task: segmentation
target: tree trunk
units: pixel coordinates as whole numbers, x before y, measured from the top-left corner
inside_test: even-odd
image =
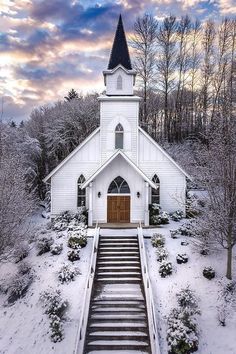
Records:
[[[230,280],[232,280],[232,246],[230,246],[227,250],[227,266],[226,277]]]

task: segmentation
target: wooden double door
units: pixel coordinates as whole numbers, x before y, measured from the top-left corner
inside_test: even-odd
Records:
[[[107,222],[110,223],[129,223],[130,221],[130,196],[108,196],[107,199]]]

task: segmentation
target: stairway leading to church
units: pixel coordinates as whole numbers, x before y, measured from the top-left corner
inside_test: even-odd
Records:
[[[96,271],[90,307],[86,338],[85,353],[121,353],[150,353],[150,347],[146,309],[146,304],[143,289],[139,250],[138,238],[131,229],[128,235],[112,235],[101,234],[99,242]]]

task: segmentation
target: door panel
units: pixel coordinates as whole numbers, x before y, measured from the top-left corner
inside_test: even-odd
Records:
[[[107,222],[122,222],[120,223],[130,222],[130,196],[108,196],[107,199]]]

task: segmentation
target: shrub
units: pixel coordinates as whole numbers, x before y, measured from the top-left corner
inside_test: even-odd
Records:
[[[151,243],[153,247],[163,247],[165,244],[165,237],[163,235],[158,233],[154,233],[151,239]]]
[[[11,304],[15,303],[18,299],[23,297],[26,295],[27,291],[33,280],[33,276],[32,273],[26,273],[24,274],[19,274],[10,281],[10,285],[8,285],[7,294],[8,292],[8,298],[7,300],[9,304]]]
[[[162,261],[167,259],[168,258],[168,254],[167,250],[163,247],[159,247],[161,248],[158,248],[156,252],[157,256],[157,260],[158,262],[162,262]]]
[[[58,280],[62,283],[67,283],[71,281],[74,281],[77,274],[79,274],[79,273],[78,269],[74,268],[73,268],[68,264],[64,264],[60,270],[58,274]]]
[[[61,253],[63,249],[63,244],[53,244],[52,246],[51,244],[50,251],[52,255],[57,255],[61,254]]]
[[[50,248],[54,242],[52,238],[52,237],[44,235],[40,237],[37,243],[37,247],[38,251],[37,255],[41,255],[45,253],[50,251]]]
[[[203,270],[203,276],[208,279],[210,280],[214,278],[215,278],[215,270],[211,267],[205,267]]]
[[[177,239],[178,237],[178,232],[179,234],[178,230],[170,230],[171,238],[173,239]]]
[[[177,231],[179,231],[177,232],[184,236],[193,237],[195,233],[195,227],[193,223],[189,222],[186,223],[179,227]]]
[[[161,276],[161,277],[165,278],[166,276],[171,275],[173,270],[172,267],[172,263],[167,261],[162,261],[162,263],[160,265],[159,269],[159,273]]]
[[[80,248],[76,249],[73,249],[68,251],[67,256],[68,256],[68,260],[70,260],[72,262],[76,261],[80,259]]]
[[[67,211],[61,214],[54,219],[51,226],[54,231],[64,231],[68,229],[72,229],[82,223],[85,224],[87,223],[87,211],[85,207],[79,207],[77,213],[71,213]]]
[[[30,250],[29,245],[27,242],[22,242],[18,245],[17,245],[14,251],[15,264],[21,261],[28,256]]]
[[[187,263],[188,261],[188,257],[186,253],[182,254],[178,254],[176,258],[177,263],[180,264]]]
[[[170,214],[171,219],[174,221],[176,221],[176,222],[181,220],[182,218],[183,220],[184,214],[182,210],[178,210],[174,212],[175,213]]]
[[[87,243],[87,237],[81,236],[70,236],[68,240],[68,247],[72,248],[73,249],[78,249],[82,247],[85,247]]]
[[[208,247],[205,247],[200,250],[200,254],[205,256],[208,255],[209,255],[210,251]]]
[[[42,303],[45,310],[45,313],[49,316],[50,322],[51,339],[53,342],[57,342],[62,340],[63,338],[63,330],[62,321],[64,318],[65,314],[68,309],[69,305],[68,301],[62,299],[60,290],[56,290],[50,289],[41,294],[40,296],[40,300]]]
[[[18,273],[21,275],[27,274],[31,272],[31,266],[30,264],[26,262],[23,262],[19,264],[18,269]]]
[[[231,315],[236,307],[236,282],[227,280],[223,280],[223,284],[222,285],[220,281],[220,289],[218,292],[218,299],[217,314],[218,320],[221,326],[226,326],[226,322],[227,318]]]
[[[180,292],[176,294],[177,298],[178,305],[183,308],[187,308],[191,309],[197,313],[199,313],[198,308],[198,302],[194,292],[188,287],[185,288],[180,290]]]
[[[194,218],[198,216],[200,212],[199,204],[198,202],[198,198],[194,195],[190,195],[188,192],[186,200],[186,218]]]
[[[169,222],[169,215],[167,212],[163,211],[161,211],[161,208],[159,204],[156,204],[154,203],[149,205],[149,212],[150,220],[150,224],[155,225],[168,224]]]
[[[198,337],[198,332],[196,320],[191,314],[188,310],[179,308],[173,309],[168,318],[167,342],[168,344],[168,353],[173,354],[186,354],[192,353],[198,350],[198,343],[199,345]]]

